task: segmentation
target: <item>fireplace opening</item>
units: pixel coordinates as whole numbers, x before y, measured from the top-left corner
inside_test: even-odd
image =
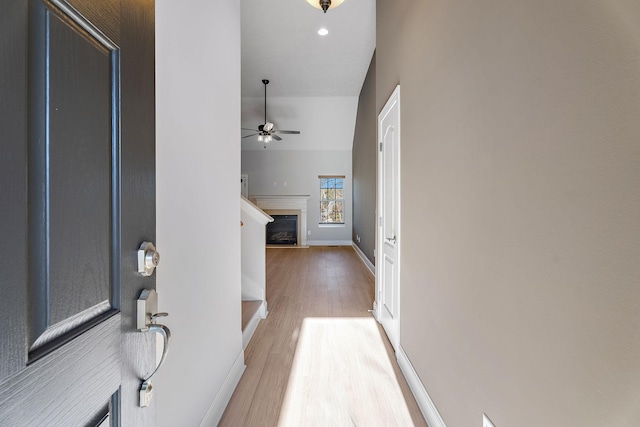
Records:
[[[278,244],[297,245],[298,221],[297,215],[270,215],[273,217],[274,221],[266,225],[266,244]]]

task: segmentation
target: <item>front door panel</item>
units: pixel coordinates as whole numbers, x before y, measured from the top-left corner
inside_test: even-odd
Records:
[[[33,2],[30,31],[32,64],[29,73],[31,84],[30,98],[38,101],[39,108],[31,109],[28,165],[30,172],[29,214],[30,256],[31,265],[29,303],[33,308],[30,318],[30,363],[96,323],[117,312],[118,302],[112,300],[112,295],[119,295],[117,272],[113,271],[113,259],[120,254],[113,235],[117,230],[119,212],[114,212],[111,201],[120,197],[112,178],[119,175],[119,164],[113,153],[119,152],[119,138],[112,128],[118,117],[118,80],[112,70],[118,67],[118,49],[101,42],[55,7]]]
[[[135,300],[143,288],[155,288],[155,277],[142,277],[136,269],[136,251],[143,240],[155,240],[155,197],[154,46],[153,1],[30,0],[22,2],[0,0],[0,43],[2,58],[0,65],[0,143],[0,207],[0,293],[0,330],[0,425],[23,426],[154,425],[156,407],[138,408],[139,381],[155,369],[155,335],[135,331]]]

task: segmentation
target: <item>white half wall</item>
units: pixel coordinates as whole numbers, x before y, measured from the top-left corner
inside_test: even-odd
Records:
[[[351,150],[320,150],[316,151],[302,150],[285,150],[273,151],[269,149],[260,151],[242,151],[242,173],[249,174],[249,195],[256,195],[311,195],[307,203],[307,230],[312,233],[306,237],[315,244],[336,244],[330,242],[345,241],[350,245],[352,225],[352,157]],[[320,209],[318,175],[345,175],[344,193],[345,197],[344,215],[345,219],[345,225],[319,225]]]
[[[266,256],[265,251],[266,225],[274,220],[252,203],[241,197],[241,219],[242,223],[241,234],[241,288],[243,301],[262,301],[266,300]]]
[[[172,332],[171,348],[165,364],[159,371],[154,382],[158,426],[199,426],[204,418],[215,421],[230,397],[229,389],[236,387],[227,378],[239,379],[234,366],[243,366],[241,323],[240,207],[237,182],[240,174],[240,64],[240,0],[188,0],[180,2],[158,0],[156,4],[157,148],[157,247],[163,258],[157,271],[157,285],[160,309],[171,314],[165,320]]]

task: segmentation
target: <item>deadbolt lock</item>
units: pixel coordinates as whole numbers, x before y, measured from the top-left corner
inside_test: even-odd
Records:
[[[144,276],[148,276],[152,275],[160,260],[160,256],[155,247],[153,243],[144,241],[141,245],[138,251],[138,272]]]

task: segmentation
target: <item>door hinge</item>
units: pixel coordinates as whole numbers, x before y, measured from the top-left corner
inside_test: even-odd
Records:
[[[381,141],[379,144],[379,151],[382,152],[383,150],[383,144]]]

